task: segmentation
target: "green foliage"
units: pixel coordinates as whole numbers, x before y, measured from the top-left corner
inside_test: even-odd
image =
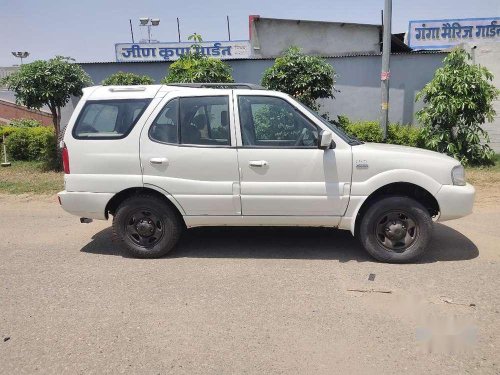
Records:
[[[365,121],[351,122],[345,115],[339,115],[335,124],[343,130],[349,135],[353,136],[362,141],[369,142],[377,142],[379,143],[383,141],[383,134],[379,122],[373,121]],[[389,124],[386,143],[414,147],[421,147],[424,145],[423,138],[423,129],[420,127],[408,125],[394,124]]]
[[[161,82],[165,84],[174,83],[229,83],[233,82],[231,66],[222,61],[195,53],[189,53],[182,56],[176,61],[170,65],[169,73]]]
[[[333,67],[322,58],[315,56],[310,56],[303,54],[299,48],[293,46],[285,51],[284,55],[276,59],[274,65],[265,71],[261,82],[266,89],[281,91],[289,94],[304,104],[316,110],[320,107],[315,100],[322,98],[333,98],[335,80],[336,75]]]
[[[386,142],[390,144],[402,145],[407,146],[416,147],[420,147],[424,146],[423,137],[423,128],[416,126],[396,124],[389,124]]]
[[[188,36],[188,40],[191,40],[195,42],[195,43],[199,43],[203,41],[202,36],[199,34],[195,33],[193,34]]]
[[[480,126],[487,121],[492,122],[495,115],[492,103],[498,96],[500,92],[491,82],[494,77],[485,67],[469,64],[470,56],[464,49],[456,48],[444,60],[444,66],[437,70],[432,81],[429,82],[417,96],[417,100],[423,99],[425,107],[417,113],[418,120],[424,127],[425,146],[430,149],[450,155],[461,161],[465,165],[489,165],[493,163],[494,153],[492,149],[482,142],[490,142],[487,132]]]
[[[53,116],[54,127],[57,135],[59,130],[60,116],[60,108],[66,105],[71,96],[81,96],[83,87],[90,85],[92,83],[89,76],[85,72],[79,65],[72,63],[72,59],[66,57],[58,56],[49,60],[38,60],[31,63],[22,65],[19,70],[9,75],[0,81],[4,85],[10,90],[15,92],[16,98],[16,102],[30,108],[39,109],[46,104],[49,108]]]
[[[200,34],[192,34],[188,39],[196,42],[192,46],[190,52],[181,56],[178,60],[174,62],[170,65],[168,75],[160,82],[165,84],[174,83],[229,83],[234,82],[232,75],[232,69],[228,64],[220,60],[200,54],[197,49],[198,43],[202,41]]]
[[[4,142],[3,141],[3,136],[7,137],[13,132],[17,130],[19,128],[10,125],[6,125],[4,126],[0,126],[0,143]]]
[[[362,121],[358,122],[349,123],[344,129],[348,134],[352,135],[361,140],[367,142],[382,142],[383,136],[382,131],[378,122],[374,121]]]
[[[9,124],[9,126],[19,128],[27,128],[40,127],[44,125],[39,121],[34,119],[27,118],[24,118],[20,119],[12,119]]]
[[[134,73],[126,72],[119,71],[119,72],[113,74],[109,76],[100,83],[105,86],[116,85],[149,85],[154,83],[154,80],[150,77],[146,75],[139,75]]]
[[[338,122],[333,121],[333,123],[343,129],[350,123],[350,121],[348,117],[344,115],[338,115]]]
[[[45,162],[47,165],[54,166],[56,158],[56,138],[52,129],[47,127],[40,127],[22,128],[16,127],[0,127],[0,133],[9,133],[6,137],[5,143],[8,155],[11,159],[16,160],[41,161]]]

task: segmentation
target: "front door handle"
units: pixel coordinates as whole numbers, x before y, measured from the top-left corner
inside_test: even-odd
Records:
[[[168,165],[168,159],[163,157],[159,157],[155,158],[151,158],[150,160],[150,163],[153,165],[161,165],[163,164]]]
[[[252,160],[254,161],[249,161],[249,165],[253,167],[263,167],[268,165],[268,162],[264,160]]]

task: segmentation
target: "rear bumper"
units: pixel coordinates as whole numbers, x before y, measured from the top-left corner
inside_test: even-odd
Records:
[[[108,202],[114,195],[114,193],[100,193],[78,192],[74,192],[60,191],[58,194],[62,208],[67,212],[76,216],[102,220],[107,220],[105,209]]]
[[[438,221],[443,221],[455,219],[471,214],[472,212],[475,194],[475,190],[473,186],[467,183],[465,186],[447,185],[443,185],[435,196],[440,208],[440,215]]]

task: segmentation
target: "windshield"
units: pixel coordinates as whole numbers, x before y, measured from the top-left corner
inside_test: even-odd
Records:
[[[354,137],[349,135],[346,133],[340,128],[328,121],[317,113],[317,112],[300,102],[298,102],[299,104],[316,118],[319,120],[331,130],[345,141],[350,145],[358,145],[363,143],[363,142]]]

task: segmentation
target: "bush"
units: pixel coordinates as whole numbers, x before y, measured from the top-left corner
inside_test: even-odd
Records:
[[[11,126],[12,125],[7,125],[3,126],[0,126],[0,143],[4,142],[3,141],[3,136],[7,137],[13,132],[19,129],[19,128]]]
[[[39,121],[34,119],[27,118],[24,118],[20,119],[12,119],[9,124],[11,127],[20,128],[27,128],[40,127],[44,125]]]
[[[348,134],[362,141],[369,142],[383,142],[383,134],[379,122],[373,121],[365,121],[351,122],[345,115],[339,115],[338,118],[334,123]],[[423,129],[419,127],[409,125],[393,124],[389,124],[386,143],[414,147],[422,147],[424,143],[423,140]]]
[[[348,134],[352,135],[361,140],[367,142],[382,142],[383,138],[382,131],[378,122],[372,121],[361,121],[347,124],[347,125],[344,129]]]
[[[493,121],[495,114],[493,102],[498,96],[500,92],[492,83],[493,75],[484,67],[472,64],[470,55],[462,49],[456,48],[444,60],[444,65],[437,70],[432,80],[417,95],[416,99],[423,99],[425,107],[417,113],[417,118],[424,127],[426,148],[445,153],[459,160],[463,165],[492,165],[495,152],[485,143],[489,142],[488,133],[480,126],[487,121]]]
[[[16,160],[43,161],[48,166],[52,167],[54,166],[57,154],[56,145],[56,139],[53,130],[47,127],[19,128],[7,127],[2,127],[1,131],[6,131],[10,134],[6,137],[5,143],[9,157]]]
[[[390,124],[388,128],[387,137],[386,142],[392,144],[408,146],[415,147],[421,147],[424,145],[423,138],[423,128],[415,126],[408,125],[394,124]]]
[[[100,83],[105,86],[114,85],[149,85],[154,83],[154,80],[150,77],[146,75],[140,75],[133,73],[119,71],[119,72],[113,74],[109,76]]]
[[[333,98],[334,86],[336,74],[333,68],[324,58],[306,55],[301,52],[300,48],[296,47],[291,47],[285,51],[283,56],[277,58],[273,66],[265,70],[261,83],[266,89],[281,91],[289,94],[304,104],[316,110],[320,108],[316,100],[322,98]]]

